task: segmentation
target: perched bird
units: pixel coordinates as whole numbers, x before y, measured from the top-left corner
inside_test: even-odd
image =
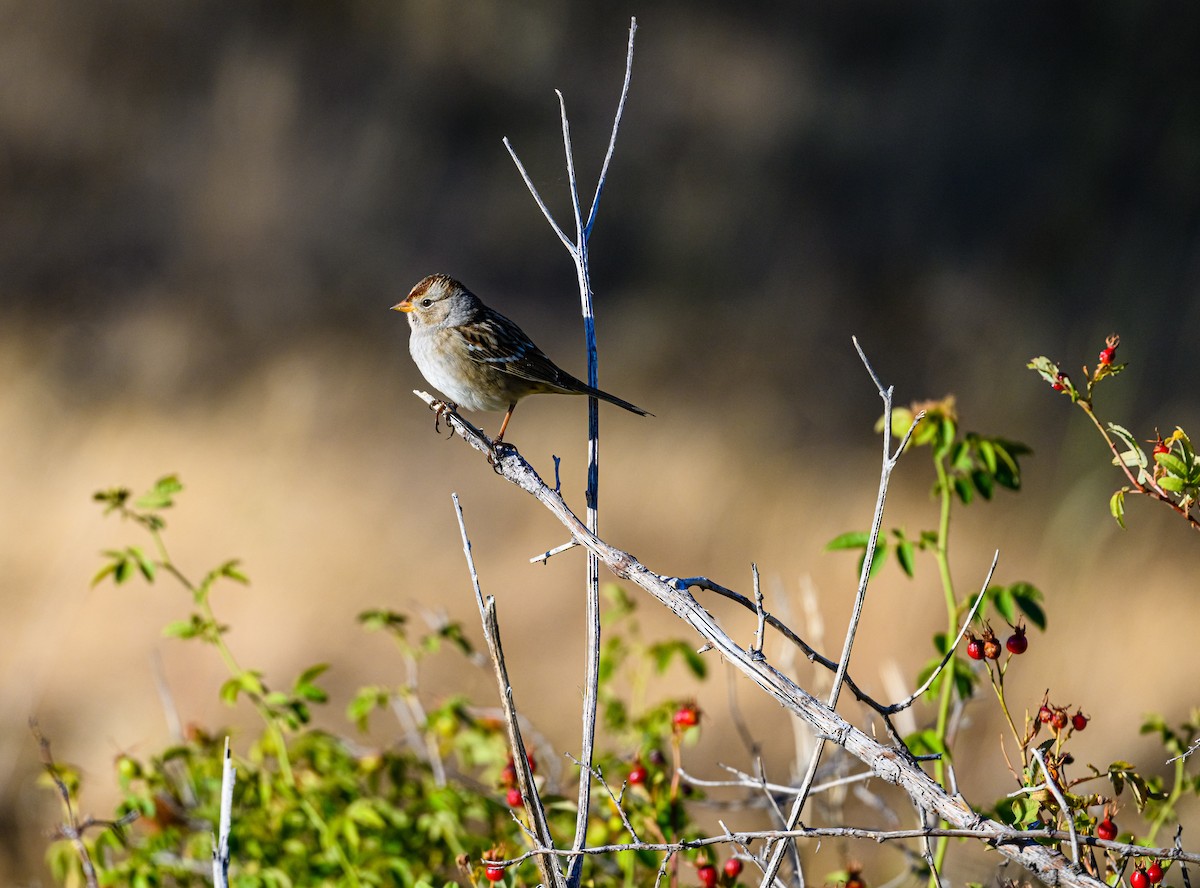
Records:
[[[591,395],[643,416],[651,413],[604,391],[593,388],[555,365],[515,323],[485,305],[459,282],[444,274],[433,274],[416,284],[405,299],[391,309],[407,313],[411,329],[410,353],[426,380],[457,405],[472,410],[506,410],[495,444],[501,442],[518,400],[532,394],[546,393]]]

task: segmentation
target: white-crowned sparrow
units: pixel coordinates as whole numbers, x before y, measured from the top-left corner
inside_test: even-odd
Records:
[[[494,443],[500,443],[517,402],[528,395],[542,393],[590,395],[644,416],[650,413],[605,391],[593,388],[555,365],[514,322],[489,308],[459,282],[442,273],[424,277],[393,310],[407,313],[411,329],[410,353],[427,381],[459,406],[472,410],[507,410]]]

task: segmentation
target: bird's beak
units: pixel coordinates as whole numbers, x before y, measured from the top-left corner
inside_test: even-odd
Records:
[[[407,298],[399,303],[391,307],[391,310],[409,313],[414,310],[414,306],[410,298]]]

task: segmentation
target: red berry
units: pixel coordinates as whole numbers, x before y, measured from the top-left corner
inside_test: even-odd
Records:
[[[982,660],[984,657],[983,642],[971,634],[968,639],[967,648],[967,653],[969,657],[975,660]]]
[[[1051,724],[1055,731],[1059,731],[1064,730],[1068,722],[1068,717],[1065,709],[1056,709],[1052,714]]]
[[[1131,888],[1149,888],[1150,882],[1147,873],[1139,867],[1129,876],[1129,881]]]
[[[1071,722],[1075,731],[1081,731],[1085,729],[1089,720],[1081,711],[1077,711],[1072,717]]]
[[[1155,444],[1153,451],[1153,455],[1170,453],[1170,447],[1160,438]]]
[[[486,879],[491,882],[500,882],[504,877],[504,869],[503,867],[486,864],[484,872]]]
[[[1001,647],[999,641],[993,636],[989,638],[985,636],[983,644],[983,653],[986,658],[994,660],[998,659],[1001,653]]]
[[[645,783],[648,775],[647,769],[641,763],[637,763],[630,771],[627,778],[629,783],[635,785],[640,785]]]
[[[1048,724],[1053,720],[1053,712],[1049,706],[1043,703],[1038,712],[1038,718],[1041,723]]]
[[[500,780],[502,786],[509,787],[515,786],[517,782],[517,776],[515,766],[511,761],[504,767],[501,773]]]
[[[673,723],[677,729],[685,729],[698,725],[700,717],[700,713],[697,707],[692,703],[682,705],[673,715]]]
[[[1099,353],[1099,360],[1101,364],[1109,365],[1113,362],[1115,355],[1115,347],[1106,347]]]
[[[709,864],[706,864],[699,867],[697,873],[700,882],[703,888],[713,888],[717,885],[719,876],[715,867]]]
[[[1026,636],[1024,626],[1020,626],[1015,629],[1014,634],[1009,637],[1006,642],[1006,647],[1008,651],[1014,655],[1019,655],[1024,653],[1028,647],[1028,640]]]
[[[1164,874],[1160,861],[1155,860],[1146,871],[1147,878],[1151,884],[1156,885],[1162,881]]]
[[[523,806],[523,798],[519,789],[515,787],[508,789],[506,796],[506,801],[509,807],[515,808]]]
[[[1118,832],[1116,826],[1107,815],[1096,827],[1096,834],[1098,838],[1107,841],[1113,841],[1117,836]]]
[[[731,880],[736,880],[741,873],[743,868],[742,862],[736,858],[729,858],[725,863],[723,867],[725,873]]]

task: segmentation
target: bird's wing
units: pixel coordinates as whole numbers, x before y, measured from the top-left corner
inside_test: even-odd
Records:
[[[464,339],[467,355],[474,361],[490,365],[512,375],[534,381],[570,388],[580,383],[552,362],[514,322],[497,313],[491,313],[488,317],[477,318],[475,323],[455,328],[455,332]]]

